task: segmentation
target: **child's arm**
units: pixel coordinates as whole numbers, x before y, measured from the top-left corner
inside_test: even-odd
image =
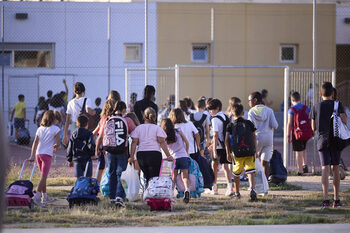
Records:
[[[93,134],[91,134],[88,141],[88,146],[89,154],[93,160],[97,159],[97,157],[95,155],[96,146],[94,141]]]
[[[131,146],[130,157],[128,160],[131,165],[135,159],[134,156],[136,149],[137,144],[138,146],[139,140],[138,138],[132,138],[132,142]]]
[[[159,137],[157,137],[157,140],[160,145],[160,146],[166,155],[168,160],[169,161],[173,161],[173,157],[171,156],[167,146],[165,142],[165,138]]]
[[[290,114],[288,114],[288,118],[287,131],[287,137],[289,144],[291,141],[291,134],[290,136],[292,129],[293,116]]]
[[[198,151],[200,151],[200,137],[198,132],[196,135],[195,133],[196,146],[197,144]]]
[[[25,108],[21,111],[23,111],[24,119],[25,121],[26,119],[26,108]]]
[[[260,157],[258,156],[257,145],[256,135],[255,132],[252,132],[252,136],[254,145],[255,146],[256,158]]]
[[[209,124],[207,124],[206,127],[206,137],[207,147],[210,143],[210,131]]]
[[[67,160],[69,163],[70,164],[72,163],[73,153],[73,146],[72,139],[70,139],[68,144],[67,151]]]
[[[56,139],[56,143],[53,147],[53,152],[56,152],[60,145],[60,132],[58,132],[55,137]]]
[[[217,159],[218,157],[217,152],[218,142],[219,136],[218,131],[214,131],[213,136],[212,142],[213,148],[213,155],[214,159]]]
[[[63,145],[67,145],[68,141],[68,128],[71,122],[70,123],[71,118],[71,114],[67,114],[66,116],[66,120],[64,128],[64,136],[62,141]]]
[[[96,140],[95,151],[95,155],[99,157],[101,157],[104,155],[100,154],[100,153],[99,149],[101,145],[102,141],[102,137],[104,137],[100,134]]]
[[[179,132],[182,139],[185,143],[186,145],[186,151],[188,155],[189,149],[189,143],[187,139],[181,131]]]
[[[32,145],[31,155],[28,160],[31,162],[35,161],[34,160],[35,154],[39,141],[39,139],[37,135],[36,134],[34,141]]]
[[[15,109],[14,107],[11,113],[11,116],[10,121],[12,122],[15,111]]]
[[[230,133],[228,132],[226,132],[225,143],[225,147],[227,156],[227,160],[230,162],[232,162],[232,157],[230,147]]]
[[[68,96],[68,88],[66,82],[66,81],[67,80],[63,79],[63,83],[65,87],[65,96]]]

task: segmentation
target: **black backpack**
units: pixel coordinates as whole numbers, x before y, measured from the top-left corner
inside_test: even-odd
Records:
[[[256,151],[255,152],[255,147],[252,135],[252,130],[247,123],[247,121],[243,119],[238,120],[240,121],[237,120],[233,123],[230,141],[231,149],[236,157],[241,157],[254,156]]]
[[[108,118],[107,122],[106,122],[103,134],[103,148],[104,150],[113,154],[120,154],[126,152],[128,140],[128,129],[127,122],[122,117],[118,116],[113,116],[109,118]]]
[[[219,141],[221,144],[223,148],[225,148],[225,144],[226,130],[227,126],[230,122],[229,116],[228,118],[224,113],[225,119],[219,115],[214,116],[213,118],[215,118],[215,117],[222,121],[223,123],[223,132],[222,130],[223,137],[223,141],[220,141],[220,138]]]
[[[198,131],[200,138],[200,145],[203,145],[205,137],[204,133],[204,129],[203,124],[206,119],[207,116],[203,113],[203,114],[200,120],[198,121],[197,122],[194,118],[194,114],[190,114],[190,121],[193,122],[194,125]]]

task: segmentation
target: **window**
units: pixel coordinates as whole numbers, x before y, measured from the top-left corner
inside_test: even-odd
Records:
[[[4,51],[4,54],[1,50],[0,53],[0,66],[4,65],[5,66],[11,66],[11,64],[12,52],[10,51]]]
[[[283,63],[296,63],[297,59],[297,45],[281,45],[280,48],[280,62]]]
[[[209,44],[193,44],[192,47],[192,62],[205,63],[209,63]]]
[[[54,43],[3,43],[5,44],[0,43],[0,48],[3,46],[6,50],[5,54],[5,58],[9,57],[11,67],[22,68],[53,68],[54,48]],[[9,55],[6,54],[8,51]]]
[[[124,46],[124,62],[142,62],[141,49],[142,51],[142,44],[138,43],[133,44],[131,43],[125,43]]]

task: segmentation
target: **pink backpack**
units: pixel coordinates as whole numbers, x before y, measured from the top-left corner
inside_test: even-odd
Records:
[[[128,142],[128,128],[127,123],[125,119],[119,116],[113,116],[108,118],[105,124],[103,134],[103,148],[104,150],[113,154],[120,154],[125,153],[127,148]]]

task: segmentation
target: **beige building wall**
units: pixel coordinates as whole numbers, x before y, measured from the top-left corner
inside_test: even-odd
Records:
[[[177,64],[202,64],[191,62],[192,43],[206,43],[210,44],[211,40],[211,7],[215,12],[214,64],[219,65],[285,65],[280,62],[280,44],[297,44],[297,63],[288,65],[292,67],[305,68],[312,68],[312,4],[226,4],[190,3],[158,3],[157,7],[158,15],[158,67],[168,67]],[[244,106],[248,107],[247,99],[250,92],[257,90],[267,89],[272,100],[274,109],[278,110],[283,99],[283,69],[215,69],[214,97],[221,99],[225,109],[231,96],[236,96],[242,99]],[[319,68],[335,68],[335,31],[336,9],[335,5],[325,5],[318,5],[318,24],[317,63]],[[211,93],[211,70],[207,68],[181,68],[180,73],[180,98],[189,96],[196,100],[203,95],[209,97]],[[163,91],[158,91],[158,103],[164,102],[167,94]],[[163,77],[162,82],[158,82],[158,89],[165,86]],[[168,92],[173,90],[173,78],[169,85]]]

